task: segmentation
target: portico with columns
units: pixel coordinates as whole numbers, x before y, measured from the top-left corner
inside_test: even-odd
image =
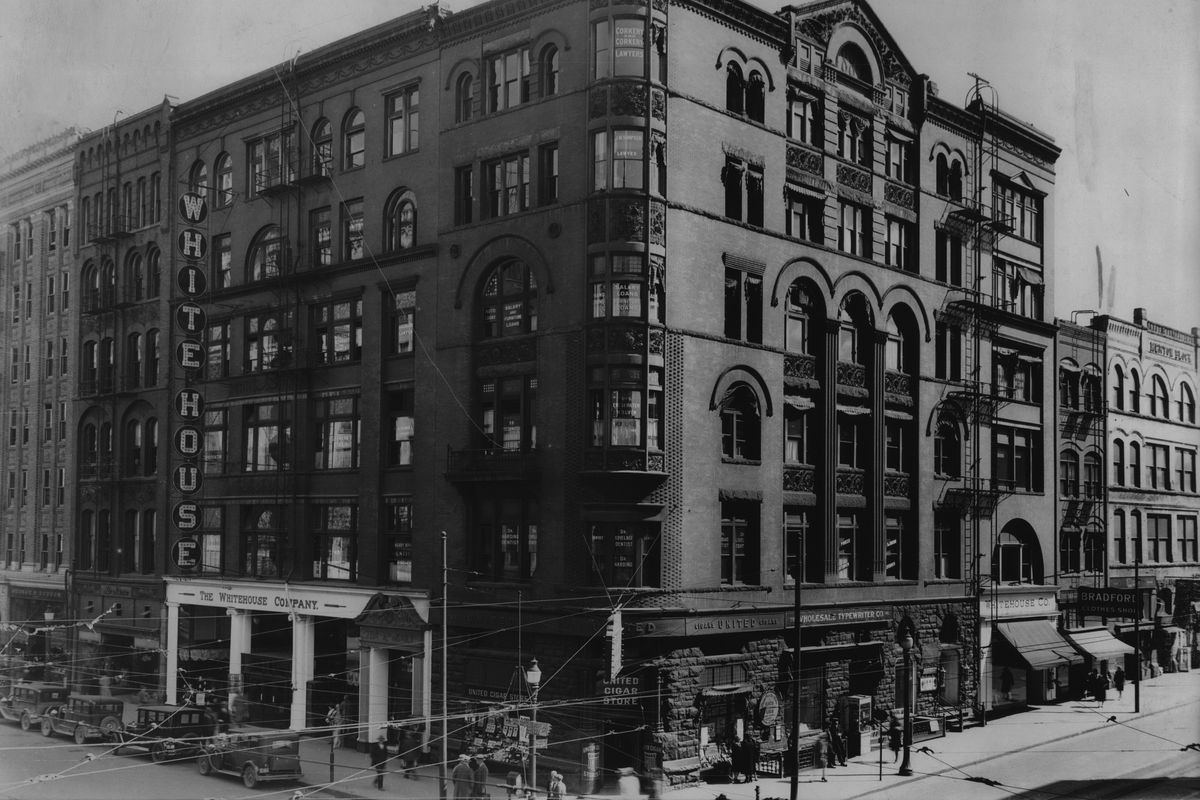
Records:
[[[231,707],[247,690],[244,679],[247,656],[253,653],[254,612],[286,614],[291,634],[289,727],[295,731],[307,728],[310,710],[323,714],[325,709],[309,709],[308,687],[315,675],[317,625],[323,620],[342,620],[355,635],[347,635],[347,647],[359,646],[346,663],[356,665],[351,682],[359,686],[359,741],[368,741],[396,718],[421,718],[426,729],[430,712],[429,671],[432,638],[427,626],[429,599],[417,594],[383,593],[361,588],[220,581],[167,577],[166,582],[166,641],[165,670],[167,703],[182,700],[179,668],[181,607],[222,608],[229,621],[229,698]],[[397,648],[411,664],[411,702],[400,710],[389,696],[389,665]]]

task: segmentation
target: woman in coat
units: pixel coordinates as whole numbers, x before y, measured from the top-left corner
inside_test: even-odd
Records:
[[[894,710],[890,717],[888,733],[888,744],[894,755],[894,764],[899,758],[899,753],[902,742],[902,726],[898,715]]]

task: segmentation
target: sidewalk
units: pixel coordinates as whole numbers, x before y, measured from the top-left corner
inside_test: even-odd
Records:
[[[1068,701],[1055,705],[1037,707],[939,738],[921,742],[913,746],[910,759],[915,776],[899,777],[890,750],[883,750],[883,780],[879,779],[879,751],[848,760],[848,766],[826,770],[827,781],[822,783],[820,770],[805,770],[799,775],[800,793],[806,800],[843,800],[883,793],[901,783],[919,781],[957,768],[964,769],[999,756],[1066,739],[1109,725],[1108,718],[1114,716],[1123,721],[1149,716],[1184,703],[1200,699],[1200,671],[1164,674],[1143,682],[1141,689],[1141,712],[1135,716],[1133,687],[1128,685],[1120,701],[1112,690],[1102,709],[1092,700]],[[303,739],[301,746],[305,785],[300,796],[318,798],[379,798],[383,800],[439,800],[437,765],[420,767],[418,780],[404,779],[397,771],[386,775],[384,791],[375,790],[368,755],[341,748],[335,755],[334,784],[329,785],[328,746],[321,740]],[[722,794],[729,800],[766,800],[790,797],[790,778],[766,778],[752,784],[700,784],[667,791],[665,800],[713,800]],[[504,800],[503,775],[492,774],[492,800]],[[616,796],[615,785],[598,796]],[[918,752],[922,746],[930,748],[936,756]]]

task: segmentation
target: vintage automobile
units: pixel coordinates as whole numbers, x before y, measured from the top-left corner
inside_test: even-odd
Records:
[[[302,778],[299,750],[299,734],[294,731],[242,726],[215,736],[207,742],[197,760],[199,772],[204,775],[215,773],[240,776],[246,788],[253,788],[262,781],[294,781]]]
[[[73,736],[76,743],[82,745],[89,739],[110,740],[123,724],[124,701],[109,696],[89,695],[71,695],[65,704],[52,706],[41,716],[41,734],[48,737],[55,733]]]
[[[17,683],[10,688],[5,696],[0,698],[0,716],[11,721],[19,721],[23,730],[29,730],[50,707],[61,705],[67,700],[69,692],[67,688],[59,684],[37,683]]]
[[[205,709],[191,705],[150,705],[137,707],[136,720],[115,732],[115,753],[127,748],[135,748],[149,753],[154,761],[159,762],[170,759],[191,757],[201,752],[205,740],[216,732],[216,718]]]

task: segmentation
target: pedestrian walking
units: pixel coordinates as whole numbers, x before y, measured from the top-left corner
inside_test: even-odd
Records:
[[[1113,678],[1113,688],[1117,691],[1119,701],[1123,695],[1123,691],[1126,681],[1126,676],[1123,668],[1118,667]]]
[[[418,754],[420,750],[420,739],[414,729],[406,725],[402,725],[400,729],[398,755],[402,770],[403,777],[407,779],[417,779],[418,775],[415,770],[417,765]]]
[[[730,747],[730,778],[732,783],[741,783],[743,775],[745,774],[745,757],[744,746],[740,738],[735,738]]]
[[[1095,697],[1098,702],[1098,707],[1102,708],[1106,698],[1107,691],[1109,687],[1109,681],[1106,674],[1098,674],[1096,678],[1094,692]]]
[[[473,772],[469,763],[470,757],[465,753],[461,753],[458,762],[452,770],[451,777],[454,800],[470,800],[472,795],[474,780]]]
[[[340,701],[329,708],[325,717],[325,723],[330,732],[332,747],[336,749],[341,746],[341,728],[343,721],[342,702]]]
[[[840,731],[840,725],[835,715],[830,715],[827,729],[829,736],[831,757],[837,760],[838,766],[846,767],[846,754],[845,743]],[[834,766],[831,760],[830,766]]]
[[[387,737],[385,732],[381,731],[376,740],[370,747],[370,752],[369,752],[371,764],[376,772],[374,783],[377,789],[384,790],[384,778],[389,757],[387,745]]]
[[[1011,693],[1014,683],[1014,678],[1010,669],[1006,666],[1001,673],[1001,691],[1004,700],[1011,700]]]
[[[746,738],[743,743],[743,754],[744,768],[749,782],[757,782],[757,767],[760,755],[760,747],[756,738],[752,735]]]
[[[619,793],[621,800],[641,800],[640,781],[632,767],[622,767],[618,770],[620,776],[618,780]]]
[[[468,763],[472,771],[472,798],[475,800],[489,800],[490,795],[488,786],[489,782],[489,771],[484,758],[479,755],[472,755]]]
[[[903,730],[899,716],[894,709],[890,717],[888,732],[888,744],[894,755],[894,764],[899,760],[899,755],[902,742],[902,736]]]
[[[565,800],[566,794],[566,786],[562,774],[557,771],[552,770],[550,774],[550,779],[548,789],[547,800]]]
[[[817,737],[816,746],[816,758],[817,762],[821,768],[821,778],[822,782],[827,782],[826,772],[827,766],[832,766],[832,764],[827,762],[829,755],[828,737],[826,732],[822,731]]]

